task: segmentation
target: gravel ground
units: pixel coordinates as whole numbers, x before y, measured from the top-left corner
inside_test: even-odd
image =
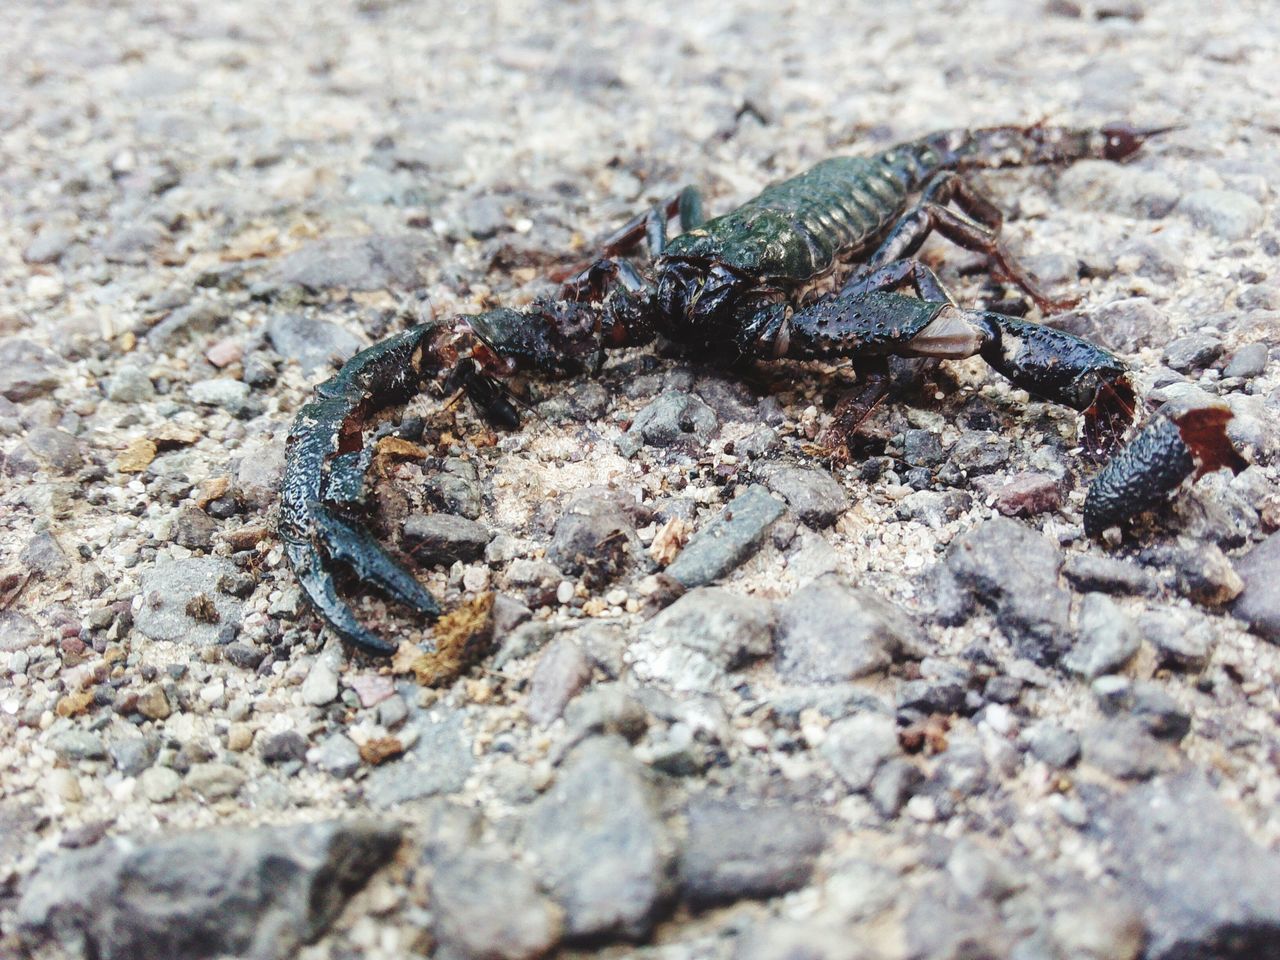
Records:
[[[0,956],[347,958],[351,957],[956,958],[1280,957],[1280,589],[1280,207],[1280,109],[1274,96],[1280,29],[1271,4],[1063,0],[966,4],[727,3],[462,5],[244,0],[214,4],[11,3],[0,40],[0,771]],[[812,365],[735,372],[665,348],[618,355],[598,379],[532,387],[536,414],[517,432],[495,436],[468,410],[415,400],[401,427],[430,453],[389,467],[374,496],[373,527],[418,557],[421,577],[447,604],[495,590],[494,653],[450,687],[427,689],[397,667],[349,656],[305,608],[272,533],[285,434],[294,413],[334,364],[418,317],[521,304],[549,288],[544,276],[641,208],[692,181],[717,212],[829,155],[878,149],[929,130],[1037,120],[1179,126],[1126,164],[1014,171],[983,178],[1007,215],[1007,242],[1055,294],[1081,298],[1057,323],[1122,352],[1155,402],[1203,390],[1227,401],[1248,470],[1206,476],[1169,508],[1100,543],[1084,539],[1079,508],[1094,467],[1077,456],[1075,417],[1012,388],[977,361],[946,365],[921,393],[878,411],[856,459],[840,464],[814,444],[849,376]],[[1001,300],[974,256],[931,240],[925,252],[963,303]],[[368,600],[362,615],[410,649],[430,632]]]

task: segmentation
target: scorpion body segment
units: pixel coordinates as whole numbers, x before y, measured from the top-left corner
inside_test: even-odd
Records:
[[[1237,473],[1247,465],[1227,436],[1225,429],[1232,416],[1230,409],[1219,400],[1192,404],[1172,405],[1159,413],[1127,446],[1102,469],[1089,488],[1084,505],[1083,519],[1086,535],[1096,537],[1108,528],[1123,523],[1163,502],[1193,474],[1197,477],[1224,467]]]
[[[333,566],[347,566],[357,580],[433,619],[440,611],[435,599],[358,522],[371,453],[363,438],[370,418],[382,408],[405,401],[425,384],[441,394],[463,391],[493,424],[512,429],[520,419],[502,380],[521,371],[555,379],[594,370],[607,349],[644,344],[658,336],[687,345],[706,356],[760,360],[848,358],[868,377],[857,398],[835,421],[851,430],[888,392],[883,358],[892,355],[941,359],[980,356],[1020,387],[1084,413],[1088,446],[1110,450],[1133,418],[1134,396],[1124,363],[1107,351],[1069,334],[996,313],[962,309],[915,254],[932,231],[987,256],[993,268],[1047,309],[1053,306],[998,240],[1003,216],[963,175],[966,170],[1068,162],[1088,156],[1120,161],[1152,134],[1120,126],[1088,131],[1032,125],[937,133],[867,157],[837,158],[771,186],[729,213],[704,222],[699,195],[692,187],[635,219],[603,243],[601,256],[561,272],[558,295],[520,310],[502,309],[413,327],[356,355],[301,408],[289,436],[279,530],[289,562],[311,604],[339,635],[367,652],[386,655],[395,646],[362,626],[335,586]],[[645,241],[653,258],[647,269],[623,258]],[[683,233],[667,241],[667,221],[678,214]],[[915,297],[897,292],[910,285]]]

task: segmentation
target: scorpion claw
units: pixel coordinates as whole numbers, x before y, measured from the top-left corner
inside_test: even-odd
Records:
[[[1233,415],[1222,401],[1212,401],[1167,406],[1098,475],[1090,486],[1085,500],[1083,518],[1086,535],[1096,537],[1105,530],[1157,505],[1189,478],[1226,467],[1237,473],[1248,465],[1233,446],[1224,428]]]
[[[440,608],[434,597],[364,529],[350,522],[320,502],[313,501],[309,504],[312,514],[316,539],[330,558],[347,564],[362,583],[367,583],[388,598],[412,608],[424,616],[433,619],[441,614]]]
[[[345,640],[371,654],[385,656],[395,653],[397,645],[381,639],[362,625],[349,605],[339,595],[332,575],[326,568],[322,557],[310,543],[285,541],[286,553],[300,587],[315,610],[329,626]]]

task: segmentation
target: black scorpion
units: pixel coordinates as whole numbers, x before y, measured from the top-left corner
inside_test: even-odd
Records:
[[[847,358],[856,361],[862,387],[837,407],[835,422],[849,433],[889,391],[886,357],[957,359],[978,355],[1020,388],[1083,413],[1085,449],[1099,457],[1112,451],[1135,418],[1135,394],[1124,362],[1106,350],[1068,333],[1000,313],[958,307],[931,269],[913,257],[931,231],[988,257],[993,272],[1014,283],[1045,311],[1060,307],[1042,293],[999,241],[1002,213],[963,177],[968,170],[1071,162],[1085,157],[1121,161],[1157,131],[1118,125],[1085,131],[1038,125],[940,132],[870,156],[832,159],[776,184],[726,215],[703,222],[699,195],[692,187],[636,218],[604,242],[600,257],[563,272],[558,293],[520,310],[500,309],[415,326],[357,354],[301,408],[289,435],[279,528],[290,566],[315,610],[343,639],[372,654],[391,654],[397,647],[364,627],[335,587],[335,567],[346,566],[359,581],[433,619],[441,613],[435,598],[365,529],[358,518],[372,449],[364,440],[367,420],[380,409],[405,402],[426,384],[441,395],[463,390],[493,424],[514,429],[520,418],[502,381],[518,372],[559,379],[598,369],[605,349],[642,345],[661,335],[711,359],[748,360]],[[1126,454],[1114,461],[1103,490],[1091,491],[1087,522],[1091,533],[1122,518],[1137,488],[1150,500],[1185,479],[1195,464],[1172,453],[1155,458],[1167,467],[1155,478],[1150,459]],[[648,277],[623,257],[645,241],[653,258]],[[1162,435],[1140,442],[1170,451],[1175,437]],[[668,241],[667,222],[677,215],[683,232]]]

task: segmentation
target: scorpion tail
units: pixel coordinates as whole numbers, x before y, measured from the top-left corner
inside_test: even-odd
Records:
[[[1176,127],[1138,128],[1126,124],[1116,123],[1093,129],[1079,129],[1038,124],[1030,126],[1004,126],[966,130],[943,131],[926,136],[913,144],[919,168],[918,177],[922,181],[938,170],[963,170],[1066,164],[1088,158],[1121,161],[1138,151],[1148,139],[1170,131]]]

